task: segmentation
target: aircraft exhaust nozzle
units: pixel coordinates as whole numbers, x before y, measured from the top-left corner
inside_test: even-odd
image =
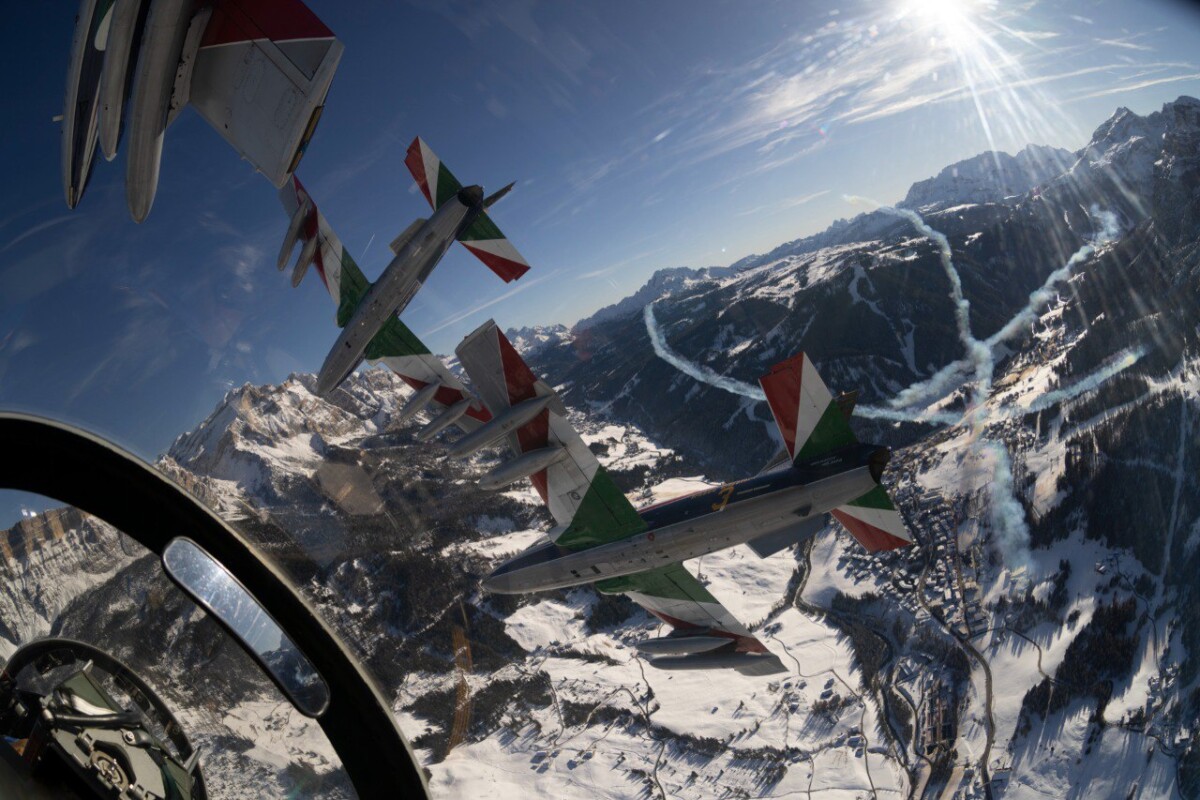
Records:
[[[519,428],[533,419],[545,409],[556,397],[552,394],[547,394],[522,401],[496,417],[478,429],[456,441],[449,449],[449,455],[457,457],[469,455],[495,442],[506,434]]]
[[[426,407],[434,398],[442,385],[439,381],[427,385],[416,391],[399,412],[397,420],[400,424],[406,422]]]
[[[429,440],[464,416],[469,409],[472,402],[471,398],[467,397],[450,407],[423,427],[416,435],[417,440],[424,442]]]
[[[635,647],[640,654],[647,656],[660,656],[689,655],[707,652],[732,644],[733,640],[728,637],[698,634],[679,636],[669,636],[636,642]]]
[[[515,185],[515,180],[488,197],[482,202],[485,210],[489,208],[509,193]]]
[[[307,199],[300,205],[292,216],[280,251],[277,260],[277,266],[280,271],[284,270],[299,237],[302,227],[312,209],[311,200]]]
[[[316,253],[319,243],[318,238],[315,236],[310,239],[306,240],[303,248],[293,270],[292,281],[293,288],[298,286],[309,266],[315,258]]]
[[[460,202],[467,207],[472,208],[479,206],[483,203],[483,190],[481,186],[475,185],[461,188],[457,195]]]
[[[493,491],[504,487],[520,479],[532,475],[565,458],[568,454],[566,448],[560,444],[530,451],[510,461],[501,464],[481,478],[478,485],[484,491]]]

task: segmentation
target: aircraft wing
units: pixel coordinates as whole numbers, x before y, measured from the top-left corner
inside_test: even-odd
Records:
[[[468,250],[506,282],[520,278],[530,266],[485,212],[481,212],[473,224],[460,235],[459,240]],[[408,148],[405,163],[428,202],[435,209],[454,196],[463,188],[461,184],[421,138],[416,137]]]
[[[550,448],[561,448],[563,457],[529,477],[558,524],[549,534],[559,546],[572,550],[581,550],[623,539],[645,530],[647,525],[567,420],[562,403],[552,403],[529,422],[506,435],[509,448],[517,458]],[[683,635],[702,635],[711,652],[691,652],[684,657],[654,658],[655,666],[681,668],[733,667],[744,674],[763,675],[786,671],[782,663],[705,588],[681,563],[595,583],[599,592],[625,594]],[[497,419],[510,408],[533,398],[553,394],[553,390],[534,374],[491,319],[464,339],[455,351],[475,390]]]
[[[97,143],[108,161],[114,158],[122,137],[127,138],[126,179],[127,203],[135,221],[142,221],[150,211],[156,193],[165,131],[185,106],[190,105],[246,160],[277,187],[283,187],[300,162],[317,125],[344,46],[302,0],[82,0],[74,37],[65,102],[62,150],[64,188],[69,207],[77,205],[87,184]]]
[[[758,657],[738,657],[736,669],[744,674],[763,675],[787,671],[782,662],[723,606],[683,564],[677,563],[667,567],[600,581],[594,584],[599,591],[610,594],[623,593],[654,616],[673,627],[681,640],[690,635],[728,639],[734,644],[731,649],[728,644],[720,645],[724,656],[729,652],[750,656],[758,653]],[[705,653],[694,651],[677,662],[683,666],[686,660],[692,660],[696,667],[708,666],[696,660]],[[656,658],[652,663],[662,667],[663,662]]]
[[[292,218],[306,202],[310,209],[299,228],[299,240],[307,244],[315,237],[317,243],[313,252],[312,263],[337,307],[337,323],[340,328],[347,323],[370,283],[305,190],[298,177],[293,176],[279,193],[285,211]],[[399,318],[393,316],[372,340],[365,353],[367,360],[385,364],[410,386],[417,391],[431,384],[441,384],[431,402],[438,407],[452,407],[468,395],[461,381],[419,339]],[[456,422],[463,431],[470,432],[491,418],[486,408],[477,402]]]
[[[645,523],[568,421],[561,402],[555,402],[535,417],[506,436],[510,451],[517,457],[551,448],[560,449],[561,458],[528,476],[558,524],[552,535],[560,546],[578,550],[625,538],[646,528]],[[493,321],[489,321],[465,338],[455,351],[471,381],[472,387],[495,417],[521,402],[554,392],[543,381],[537,378]]]

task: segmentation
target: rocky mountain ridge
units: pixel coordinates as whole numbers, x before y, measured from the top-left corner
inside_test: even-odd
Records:
[[[1034,145],[1028,145],[1014,156],[1001,151],[986,152],[946,167],[937,176],[914,183],[898,206],[926,213],[957,205],[1002,202],[1008,198],[1020,196],[1067,171],[1076,159],[1076,155],[1062,148]]]

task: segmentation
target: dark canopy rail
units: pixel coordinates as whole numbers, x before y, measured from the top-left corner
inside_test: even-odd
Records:
[[[89,433],[55,421],[24,414],[0,413],[0,488],[40,494],[76,507],[109,523],[160,557],[166,545],[177,536],[186,535],[222,563],[257,599],[309,658],[330,686],[329,708],[316,720],[336,750],[360,798],[427,797],[423,771],[398,726],[386,700],[363,665],[296,590],[282,572],[240,534],[175,483],[134,456]]]

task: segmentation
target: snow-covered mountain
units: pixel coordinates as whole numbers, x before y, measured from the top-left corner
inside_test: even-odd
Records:
[[[854,425],[860,437],[896,447],[885,478],[918,541],[913,548],[868,557],[833,523],[804,546],[763,559],[739,547],[687,565],[795,671],[779,680],[652,670],[630,645],[658,626],[633,604],[584,589],[513,598],[483,594],[478,581],[498,559],[537,540],[550,520],[528,488],[485,494],[470,479],[495,464],[495,453],[458,463],[394,422],[406,389],[379,369],[355,374],[332,404],[313,395],[311,375],[233,390],[195,430],[179,438],[159,466],[261,541],[381,677],[441,796],[518,793],[567,797],[874,796],[1031,798],[1048,796],[1193,797],[1200,795],[1200,381],[1200,103],[1183,97],[1144,119],[1119,111],[1073,159],[1042,153],[1064,167],[1012,197],[1004,186],[964,201],[964,182],[923,182],[920,218],[879,210],[717,272],[669,272],[585,325],[510,332],[535,369],[561,390],[589,444],[638,505],[756,470],[779,446],[768,409],[752,395],[756,376],[799,349],[811,354],[832,389],[861,389]],[[209,652],[214,634],[161,579],[150,559],[101,563],[77,537],[29,533],[10,533],[6,562],[10,584],[0,602],[0,636],[16,639],[46,629],[105,636],[132,659],[147,634],[156,642],[147,669],[159,675],[217,662],[205,686],[169,686],[206,742],[206,770],[230,797],[243,773],[275,790],[343,795],[344,777],[314,730],[279,709],[268,686],[241,682],[236,648]],[[53,575],[77,570],[85,554],[99,568],[72,602],[54,595]]]
[[[602,308],[590,316],[576,323],[573,329],[582,331],[603,322],[640,312],[644,306],[662,296],[685,288],[696,283],[717,279],[733,274],[737,270],[735,265],[731,267],[712,267],[700,268],[678,267],[659,269],[651,277],[638,291],[616,303]]]
[[[1019,196],[1067,171],[1076,159],[1070,151],[1047,146],[1029,145],[1013,156],[1003,152],[986,152],[946,167],[937,176],[913,184],[900,206],[926,213],[957,205],[1001,202],[1006,198]]]
[[[518,351],[526,358],[533,358],[543,349],[554,347],[560,347],[569,342],[572,336],[571,330],[565,326],[560,324],[541,326],[529,326],[505,331],[506,336]]]

